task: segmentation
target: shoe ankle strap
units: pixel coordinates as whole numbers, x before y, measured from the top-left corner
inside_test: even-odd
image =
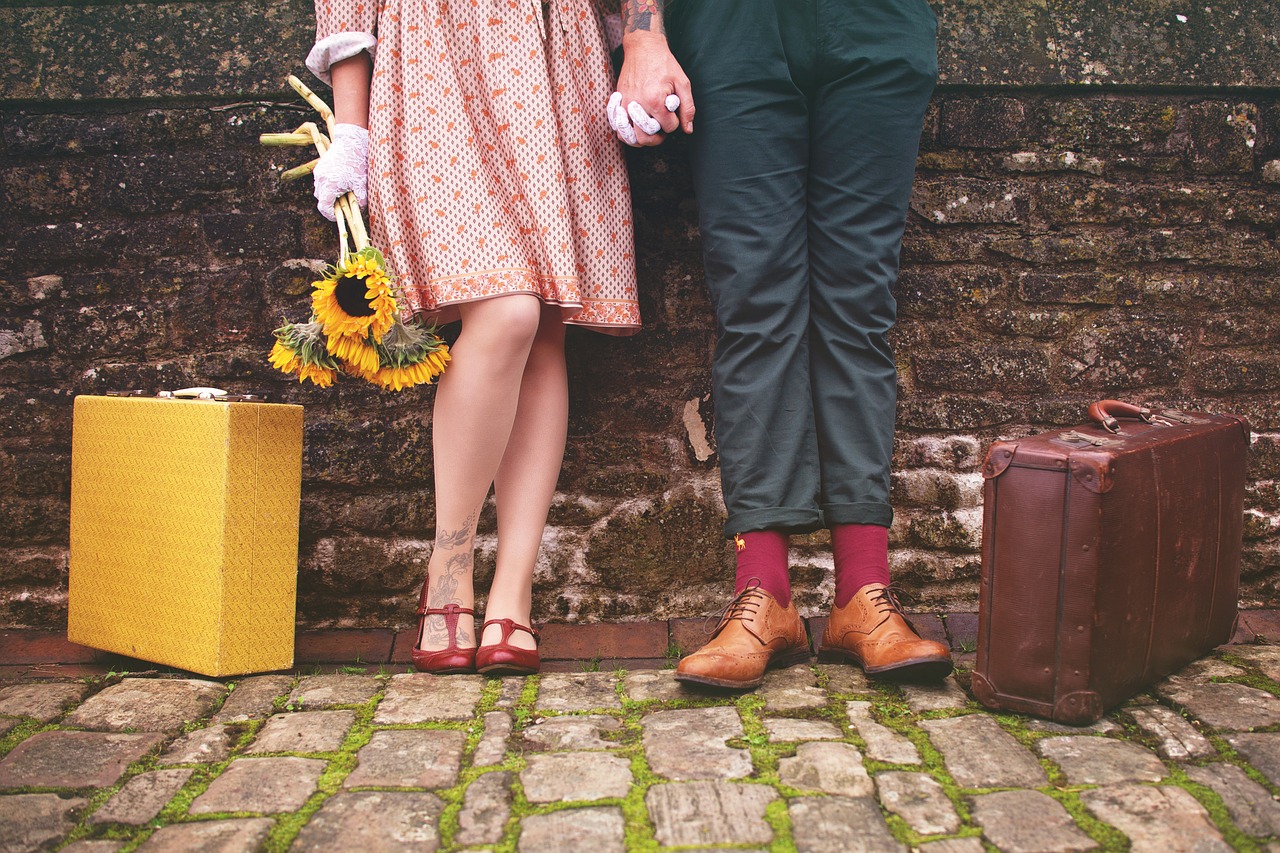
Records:
[[[499,643],[507,644],[511,634],[518,630],[523,631],[530,634],[534,639],[536,643],[540,643],[540,633],[531,627],[520,624],[509,618],[502,618],[500,619],[490,619],[483,622],[481,629],[481,635],[487,627],[491,625],[498,625],[502,631],[502,636]]]
[[[454,603],[450,603],[440,608],[433,608],[420,606],[417,612],[418,616],[433,615],[443,615],[447,616],[466,615],[475,616],[475,611],[471,608],[464,608]]]

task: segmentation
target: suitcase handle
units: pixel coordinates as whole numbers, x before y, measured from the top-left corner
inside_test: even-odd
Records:
[[[1118,433],[1120,429],[1119,417],[1134,418],[1150,424],[1151,409],[1134,405],[1115,400],[1101,400],[1090,405],[1088,409],[1088,417],[1111,433]]]

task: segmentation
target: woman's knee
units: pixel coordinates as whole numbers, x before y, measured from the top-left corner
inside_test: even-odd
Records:
[[[508,349],[513,352],[527,353],[533,346],[541,325],[542,303],[536,296],[525,294],[514,294],[466,304],[460,307],[463,335],[485,341],[486,347]]]

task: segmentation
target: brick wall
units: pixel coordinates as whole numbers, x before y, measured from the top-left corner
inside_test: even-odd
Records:
[[[1254,426],[1242,602],[1275,606],[1280,563],[1280,137],[1280,10],[1272,3],[1235,0],[1196,10],[1162,2],[1016,4],[971,0],[939,3],[942,78],[928,117],[904,252],[895,343],[902,378],[895,463],[894,573],[927,604],[974,605],[981,519],[979,466],[988,441],[1080,421],[1087,402],[1105,397],[1244,414]],[[287,130],[311,116],[281,82],[299,72],[312,29],[306,0],[52,5],[14,1],[1,6],[0,177],[0,626],[52,626],[65,622],[71,402],[74,394],[200,384],[258,391],[307,406],[299,602],[304,625],[394,625],[408,621],[433,537],[429,434],[431,389],[383,395],[353,381],[322,391],[277,379],[263,359],[280,316],[299,317],[310,280],[335,253],[329,225],[312,212],[308,186],[277,181],[302,154],[257,146],[258,133]],[[681,146],[631,154],[645,333],[623,341],[570,330],[572,403],[569,447],[536,584],[536,618],[592,620],[684,616],[713,611],[725,594],[733,556],[720,538],[721,510],[709,395],[712,325],[702,280],[694,201]],[[824,533],[795,541],[797,597],[807,612],[820,612],[832,593]],[[493,517],[481,520],[479,583],[492,571]]]

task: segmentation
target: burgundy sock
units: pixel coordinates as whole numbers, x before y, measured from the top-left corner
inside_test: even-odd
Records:
[[[887,528],[879,525],[863,524],[833,525],[831,532],[835,569],[835,603],[837,607],[844,607],[861,587],[874,583],[889,585]]]
[[[761,530],[738,534],[734,539],[737,551],[735,594],[741,592],[753,578],[758,580],[760,587],[770,593],[784,608],[790,604],[791,596],[788,555],[789,549],[789,535],[775,530]]]

